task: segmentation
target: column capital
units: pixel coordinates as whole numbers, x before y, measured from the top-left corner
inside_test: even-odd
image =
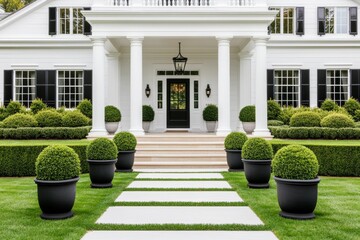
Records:
[[[270,38],[270,36],[254,36],[252,39],[256,45],[259,44],[266,44]]]
[[[102,45],[105,44],[106,40],[107,42],[107,38],[102,36],[92,36],[94,37],[90,37],[91,41],[92,41],[93,45],[102,44]]]
[[[117,52],[110,52],[106,54],[107,57],[112,58],[117,58],[121,56],[121,53]]]
[[[134,44],[138,43],[136,44],[142,44],[142,43],[144,39],[144,37],[142,36],[127,36],[127,38],[130,42],[131,44],[136,43]]]
[[[254,54],[250,51],[242,51],[244,52],[239,52],[238,55],[240,59],[251,59],[253,55]]]
[[[230,43],[230,42],[233,38],[234,37],[229,35],[227,36],[216,36],[216,40],[217,40],[219,44],[222,43]]]

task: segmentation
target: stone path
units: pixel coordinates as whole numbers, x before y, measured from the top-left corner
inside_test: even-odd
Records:
[[[215,173],[142,173],[137,176],[138,180],[131,183],[128,187],[132,191],[124,191],[115,201],[119,203],[147,203],[147,206],[117,206],[109,207],[106,211],[95,223],[100,224],[121,225],[174,224],[191,225],[198,224],[211,225],[236,224],[250,226],[260,226],[264,224],[250,208],[246,206],[201,206],[202,203],[241,203],[243,201],[235,191],[230,191],[231,187],[223,178],[221,174]],[[277,240],[276,236],[270,231],[93,231],[86,234],[82,240],[87,240],[103,239],[112,240],[160,240],[164,239],[179,240],[217,240],[221,239],[234,240]],[[177,202],[188,203],[198,203],[200,206],[156,206],[156,203],[172,203],[176,205]],[[194,189],[191,191],[182,191],[178,189]],[[161,191],[157,190],[153,192],[153,189],[162,189]],[[165,179],[160,182],[159,179]],[[208,192],[206,189],[212,189]],[[202,180],[210,179],[206,181]]]

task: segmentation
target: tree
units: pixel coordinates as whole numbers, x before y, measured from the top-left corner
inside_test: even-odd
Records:
[[[4,9],[7,12],[13,12],[18,10],[29,4],[35,0],[0,0],[0,4]]]

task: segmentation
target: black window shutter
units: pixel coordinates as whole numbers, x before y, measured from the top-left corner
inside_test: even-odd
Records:
[[[325,8],[323,7],[318,7],[318,35],[323,36],[321,35],[325,35],[326,28],[325,13]]]
[[[50,7],[49,10],[49,35],[51,35],[52,36],[57,34],[57,30],[56,32],[57,26],[57,8],[55,7]]]
[[[306,106],[309,107],[310,105],[310,70],[301,70],[301,98],[300,102],[302,106]]]
[[[93,78],[92,74],[92,70],[84,70],[84,99],[92,100],[92,78]]]
[[[326,70],[318,70],[318,107],[321,107],[321,105],[325,100],[327,97],[326,77]]]
[[[297,7],[296,10],[296,34],[301,36],[305,34],[305,24],[304,26],[305,17],[304,19],[305,13],[305,8],[303,7]]]
[[[92,27],[89,23],[89,22],[86,21],[85,16],[84,18],[84,35],[92,35]],[[87,7],[83,9],[87,11],[91,10],[91,8]]]
[[[267,70],[267,94],[268,100],[273,99],[274,99],[274,70]]]
[[[354,35],[354,36],[358,34],[358,11],[357,7],[350,7],[349,10],[350,31],[350,35]]]
[[[42,99],[44,103],[45,103],[50,107],[56,107],[56,70],[40,70],[36,72],[36,97]]]
[[[13,70],[5,70],[4,73],[4,105],[7,106],[13,98]]]
[[[358,70],[352,70],[350,71],[351,75],[351,81],[350,96],[351,96],[356,99],[360,101],[360,69],[356,69]]]

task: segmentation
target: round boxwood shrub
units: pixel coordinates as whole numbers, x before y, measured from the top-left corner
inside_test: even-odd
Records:
[[[47,105],[40,99],[36,98],[38,99],[33,100],[30,106],[31,112],[34,114],[36,114],[42,110],[46,109]]]
[[[321,119],[318,113],[306,111],[307,112],[300,112],[293,115],[290,120],[290,126],[293,127],[319,127],[320,125]]]
[[[252,106],[247,106],[243,108],[240,112],[239,117],[240,121],[245,122],[255,122],[255,113],[256,111],[255,106],[251,105]]]
[[[53,181],[57,181],[71,179],[78,177],[80,174],[80,160],[78,156],[74,150],[69,147],[61,145],[54,145],[46,148],[41,152],[36,161],[36,174],[38,180]]]
[[[352,116],[354,116],[356,111],[359,110],[360,110],[360,103],[356,100],[357,99],[351,98],[345,103],[344,107],[348,113]]]
[[[322,119],[321,124],[322,127],[333,128],[354,128],[355,126],[355,122],[349,117],[343,114],[337,113],[333,113]]]
[[[155,117],[155,113],[152,107],[148,105],[144,105],[142,111],[143,117],[142,115],[142,120],[145,122],[151,122],[153,121]]]
[[[119,109],[117,107],[113,106],[106,106],[105,109],[105,122],[120,122],[121,120],[121,113]]]
[[[17,114],[9,116],[3,121],[4,127],[5,128],[13,128],[32,127],[36,127],[39,125],[34,117],[34,116],[26,114],[18,113]]]
[[[116,145],[118,149],[118,151],[134,151],[136,147],[137,143],[137,139],[136,138],[132,133],[128,132],[121,132],[116,134],[113,140]]]
[[[9,101],[11,102],[7,105],[6,110],[8,114],[9,115],[13,115],[17,113],[21,113],[20,112],[22,108],[22,104],[18,102],[14,101]]]
[[[246,135],[244,133],[238,132],[231,132],[225,139],[225,148],[228,150],[241,150],[243,146],[248,139]]]
[[[284,124],[285,123],[279,120],[269,120],[268,122],[268,126],[283,126]]]
[[[274,100],[270,100],[267,102],[268,112],[268,120],[277,120],[281,112],[281,106]]]
[[[90,100],[86,99],[85,99],[81,101],[77,107],[78,110],[87,117],[91,119],[92,117],[92,104]]]
[[[321,108],[322,110],[327,111],[334,111],[338,109],[339,108],[338,104],[334,101],[330,99],[327,99],[322,103]]]
[[[53,110],[45,110],[38,112],[35,116],[36,121],[37,121],[39,126],[42,127],[61,127],[62,125],[62,115],[59,113]]]
[[[203,120],[206,121],[218,121],[218,108],[217,106],[213,104],[209,104],[203,111]]]
[[[271,160],[273,157],[273,151],[272,147],[270,143],[264,139],[260,138],[253,138],[246,141],[242,149],[242,157],[243,159],[252,160]]]
[[[304,180],[309,180],[314,179],[318,176],[319,166],[318,161],[315,155],[311,150],[306,147],[298,145],[292,145],[285,147],[281,148],[276,154],[272,162],[272,166],[274,174],[277,177],[285,179]]]
[[[355,124],[355,128],[360,128],[360,122],[356,122]]]
[[[62,118],[62,123],[64,127],[78,127],[87,126],[90,120],[89,118],[88,118],[79,111],[68,111],[66,112],[65,112]]]
[[[90,143],[87,148],[86,153],[87,151],[87,158],[90,160],[113,160],[117,158],[118,151],[117,147],[114,142],[106,138],[98,138]]]

